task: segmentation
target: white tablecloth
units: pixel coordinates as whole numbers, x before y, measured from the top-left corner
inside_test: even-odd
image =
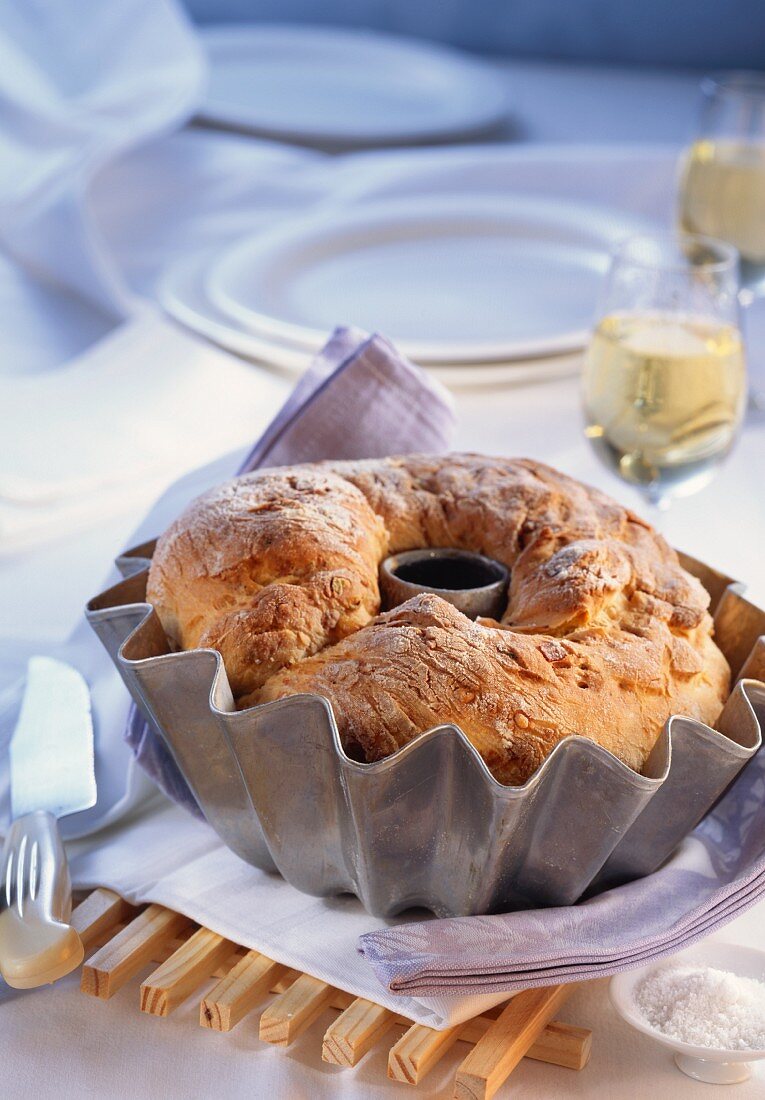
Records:
[[[0,1055],[4,1096],[111,1097],[269,1096],[291,1097],[391,1095],[381,1054],[373,1054],[357,1070],[341,1072],[320,1063],[317,1054],[324,1018],[288,1053],[260,1045],[253,1022],[247,1020],[228,1037],[199,1030],[193,1000],[164,1022],[139,1014],[134,983],[107,1005],[81,996],[73,979],[51,989],[25,995],[0,988]],[[244,139],[189,129],[152,150],[139,151],[120,170],[121,188],[105,187],[97,198],[113,233],[112,242],[137,290],[149,288],[159,263],[187,246],[190,223],[200,245],[241,228],[227,213],[227,199],[241,200],[255,148]],[[56,539],[25,554],[0,559],[0,688],[17,678],[27,652],[66,636],[83,605],[156,492],[191,464],[190,453],[176,453],[163,469],[135,475],[146,491],[131,493],[128,507],[97,524],[55,533]],[[508,72],[519,110],[519,132],[547,140],[681,141],[690,124],[696,78],[577,70],[526,64]],[[594,1055],[589,1070],[581,1074],[525,1062],[512,1077],[518,1095],[626,1098],[723,1095],[723,1089],[693,1084],[674,1069],[669,1055],[622,1024],[610,1010],[602,983],[578,991],[560,1016],[595,1029]],[[460,393],[458,446],[539,457],[627,499],[631,496],[598,465],[582,442],[576,379],[493,392]],[[754,597],[765,602],[765,577],[760,568],[765,521],[761,480],[764,425],[748,427],[734,456],[708,491],[675,505],[663,524],[670,541],[749,581]],[[20,379],[51,370],[105,331],[103,319],[72,300],[22,278],[0,259],[0,321],[5,335],[0,370]],[[211,370],[229,371],[235,395],[221,394],[221,415],[233,417],[230,438],[188,439],[201,462],[233,448],[259,432],[288,390],[289,382],[200,345],[196,352]],[[323,158],[271,146],[273,177],[261,174],[259,198],[268,191],[272,202],[314,202],[322,187]],[[196,197],[179,188],[173,213],[144,228],[155,245],[154,261],[133,244],[147,198],[174,177],[182,184],[185,163],[206,169],[206,186]],[[763,946],[761,905],[726,929],[725,938]],[[420,1096],[450,1096],[449,1075],[465,1048],[457,1047]],[[763,1095],[763,1076],[736,1090],[741,1100]],[[549,187],[543,156],[537,164],[539,186]],[[246,418],[232,416],[244,399],[252,413]],[[286,184],[279,172],[291,164],[295,170]],[[762,319],[753,317],[752,331],[765,333]],[[34,432],[37,421],[31,408],[28,427]]]

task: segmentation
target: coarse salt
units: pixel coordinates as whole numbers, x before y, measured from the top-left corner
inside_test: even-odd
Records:
[[[674,964],[652,970],[640,983],[634,993],[635,1004],[649,1024],[662,1033],[692,1045],[723,1050],[765,1050],[765,983],[716,968]]]

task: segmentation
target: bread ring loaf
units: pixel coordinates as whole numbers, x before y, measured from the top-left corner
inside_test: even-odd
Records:
[[[319,692],[331,701],[346,750],[369,762],[389,754],[428,728],[447,722],[459,724],[500,782],[524,783],[560,739],[576,733],[599,742],[632,768],[640,771],[668,715],[677,711],[713,724],[729,691],[729,668],[713,641],[707,593],[680,565],[676,554],[649,525],[602,494],[536,462],[466,454],[317,464],[256,472],[227,483],[195,501],[157,543],[146,592],[172,642],[179,648],[213,647],[221,652],[233,691],[241,706],[302,692]],[[379,616],[378,566],[386,555],[422,547],[454,547],[484,554],[505,564],[511,572],[508,604],[500,622],[470,620],[437,596],[425,593]]]

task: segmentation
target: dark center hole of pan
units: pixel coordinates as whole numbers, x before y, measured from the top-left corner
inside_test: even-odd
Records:
[[[476,553],[450,548],[413,549],[385,559],[380,565],[380,588],[382,605],[388,609],[398,606],[421,592],[433,591],[470,618],[476,619],[481,616],[496,618],[504,612],[507,602],[507,590],[509,571],[499,562]]]
[[[473,557],[447,557],[433,557],[410,562],[400,563],[393,571],[394,575],[406,582],[431,588],[454,591],[481,588],[503,580],[503,569],[488,562],[476,561]]]

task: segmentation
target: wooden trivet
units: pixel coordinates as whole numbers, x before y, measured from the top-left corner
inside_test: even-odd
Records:
[[[166,1016],[213,977],[220,980],[201,999],[199,1025],[220,1032],[229,1031],[256,1009],[260,1009],[259,1036],[264,1042],[287,1047],[329,1007],[340,1013],[323,1036],[321,1059],[348,1068],[397,1030],[400,1035],[389,1049],[387,1074],[393,1081],[417,1085],[457,1041],[473,1046],[455,1074],[454,1095],[459,1100],[481,1100],[492,1096],[524,1056],[580,1071],[588,1063],[592,1032],[552,1019],[574,986],[562,985],[525,991],[485,1014],[442,1032],[414,1023],[375,1003],[351,995],[236,944],[157,904],[136,909],[109,889],[95,889],[77,907],[71,917],[87,951],[81,979],[81,991],[106,1000],[151,963],[160,963],[140,986],[140,1010],[154,1016]]]

